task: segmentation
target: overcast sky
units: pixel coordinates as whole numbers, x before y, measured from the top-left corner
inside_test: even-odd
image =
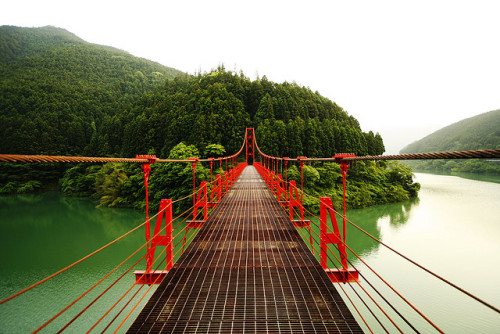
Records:
[[[451,1],[427,0],[411,1],[362,0],[342,1],[257,1],[194,1],[178,0],[174,1],[42,0],[16,0],[2,3],[0,14],[0,24],[33,27],[51,25],[67,29],[88,42],[116,47],[131,53],[189,73],[209,71],[222,63],[230,70],[242,71],[252,79],[265,75],[274,82],[286,81],[309,87],[334,101],[359,120],[363,131],[380,132],[386,142],[387,153],[396,153],[404,146],[444,126],[465,118],[500,108],[500,1]]]

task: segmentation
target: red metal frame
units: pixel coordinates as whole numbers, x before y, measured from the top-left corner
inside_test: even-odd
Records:
[[[291,220],[295,227],[308,227],[309,229],[311,249],[312,253],[314,254],[313,240],[311,226],[311,221],[304,218],[304,209],[303,205],[299,199],[300,199],[297,186],[294,180],[290,181],[289,194],[288,204],[289,208],[289,219]],[[295,221],[294,216],[294,207],[298,207],[300,214],[300,219]]]
[[[346,162],[342,161],[343,158],[350,157],[355,157],[355,154],[351,153],[338,153],[340,154],[336,154],[333,158],[335,158],[338,163],[340,163],[340,167],[343,178],[343,230],[344,244],[346,241],[346,177],[349,166],[350,165]]]
[[[201,227],[206,220],[208,216],[208,203],[207,198],[208,190],[207,192],[208,184],[206,181],[201,182],[197,198],[195,195],[195,202],[193,210],[193,220],[187,222],[187,227],[194,228]],[[198,210],[199,208],[203,209],[203,219],[196,219],[198,214]],[[194,226],[200,224],[200,226]]]
[[[146,235],[148,246],[146,258],[147,265],[146,270],[138,270],[134,272],[136,279],[136,284],[160,284],[163,279],[173,265],[173,230],[172,199],[162,199],[160,203],[159,214],[158,214],[153,236],[151,237],[149,233]],[[166,246],[166,270],[158,270],[152,271],[152,267],[154,260],[155,252],[158,246]],[[160,234],[163,218],[165,218],[165,234]]]
[[[322,197],[320,200],[320,263],[330,278],[332,282],[337,283],[355,282],[359,280],[359,273],[354,269],[348,269],[347,254],[345,244],[345,237],[342,240],[333,208],[333,204],[330,197]],[[337,248],[340,256],[340,260],[342,268],[336,269],[328,267],[328,244],[337,244]],[[328,221],[332,222],[333,232],[328,232]],[[345,235],[345,226],[343,233]]]
[[[278,175],[276,183],[276,195],[278,200],[282,206],[288,206],[288,199],[287,201],[288,196],[286,188],[286,185],[283,179],[281,174],[278,174]]]
[[[152,155],[138,155],[134,158],[137,159],[147,159],[149,163],[144,163],[142,166],[143,173],[144,177],[145,193],[146,199],[146,224],[145,228],[146,238],[149,241],[150,231],[149,208],[149,207],[148,184],[151,167],[150,165],[156,162],[157,158],[156,156]],[[148,253],[149,251],[150,246],[148,241],[147,248]]]
[[[215,207],[220,202],[222,195],[222,180],[221,175],[217,175],[213,184],[212,191],[211,189],[210,201],[208,204],[209,207]]]
[[[185,233],[183,239],[182,249],[181,253],[183,254],[186,242],[187,235],[191,229],[201,228],[207,219],[208,217],[208,209],[207,182],[203,181],[200,185],[200,189],[198,191],[198,196],[196,196],[196,191],[193,196],[194,200],[193,213],[193,219],[186,222]],[[203,209],[203,219],[197,219],[198,211],[199,208]]]

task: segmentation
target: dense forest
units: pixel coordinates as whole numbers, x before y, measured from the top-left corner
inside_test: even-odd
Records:
[[[378,133],[362,131],[357,120],[332,101],[309,89],[293,83],[274,83],[264,77],[251,80],[242,73],[229,72],[222,66],[210,72],[191,76],[115,49],[86,43],[65,30],[52,27],[33,29],[0,26],[0,152],[18,154],[113,156],[133,157],[137,154],[155,154],[159,157],[187,158],[191,156],[207,157],[233,153],[242,145],[245,127],[254,127],[260,148],[268,154],[280,156],[329,157],[338,152],[352,152],[358,155],[382,154],[384,150],[383,140]],[[144,204],[142,178],[139,167],[122,164],[63,166],[35,166],[1,164],[0,169],[0,192],[7,193],[36,190],[51,180],[61,179],[58,186],[68,195],[93,196],[102,205],[142,208]],[[348,201],[351,207],[359,207],[380,203],[403,200],[416,195],[419,185],[413,183],[410,170],[399,164],[371,163],[358,162],[350,168],[351,195]],[[189,192],[190,166],[155,164],[151,175],[151,190],[154,196],[176,198]],[[307,165],[306,188],[315,194],[323,193],[338,194],[339,169],[335,164]],[[198,181],[208,178],[207,166],[199,165]],[[296,166],[291,168],[291,177],[296,176]]]
[[[443,128],[407,146],[401,150],[401,154],[411,153],[430,152],[453,151],[488,149],[500,149],[500,110],[494,110],[469,118],[463,120]],[[439,159],[441,160],[419,161],[412,161],[407,162],[408,165],[419,170],[428,170],[452,172],[461,172],[495,174],[500,175],[500,162],[492,160],[481,160],[477,159],[465,160],[451,160]]]
[[[95,155],[105,151],[110,155],[115,149],[120,150],[121,146],[101,149],[101,146],[115,145],[114,138],[99,142],[99,137],[105,138],[100,129],[123,127],[112,117],[126,109],[144,93],[152,90],[159,84],[170,78],[177,76],[181,72],[144,59],[137,58],[123,51],[107,47],[86,43],[65,30],[53,27],[35,28],[22,28],[2,26],[0,32],[0,130],[2,137],[0,144],[0,151],[4,153],[43,154],[76,154]]]

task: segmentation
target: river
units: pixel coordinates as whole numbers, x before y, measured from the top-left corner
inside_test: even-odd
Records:
[[[410,258],[500,309],[500,184],[451,176],[418,173],[417,180],[423,185],[418,198],[402,203],[378,206],[366,209],[348,211],[348,218],[373,235]],[[96,209],[90,200],[63,197],[58,192],[0,197],[0,300],[70,264],[140,224],[145,219],[141,213],[131,210],[102,208]],[[500,315],[458,292],[407,262],[350,226],[347,232],[349,245],[377,272],[442,329],[446,332],[461,333],[497,333],[500,326]],[[23,333],[34,330],[61,310],[144,243],[144,232],[142,228],[122,241],[37,288],[0,306],[0,333]],[[386,288],[364,264],[350,256],[353,263],[362,273],[361,286],[373,293],[367,281],[372,282],[407,319],[423,332],[434,332],[430,326]],[[70,330],[79,332],[90,327],[133,282],[133,275],[129,272],[107,294],[71,325]],[[60,329],[103,290],[96,289],[46,328],[47,333]],[[361,305],[360,310],[376,333],[382,331],[365,309]],[[395,322],[406,332],[411,332],[410,328],[401,320]],[[111,282],[126,270],[120,269],[106,282]],[[396,329],[385,320],[381,320],[391,333]],[[128,314],[138,297],[123,311]],[[352,298],[356,299],[348,285],[343,285]],[[135,318],[137,310],[130,317],[124,328]],[[97,327],[102,330],[112,316]],[[361,294],[365,293],[358,287],[353,286]],[[137,309],[147,300],[147,295]],[[380,312],[374,311],[381,318]]]
[[[415,179],[423,185],[418,198],[402,203],[379,206],[366,209],[349,211],[347,215],[349,219],[385,243],[423,266],[500,309],[500,184],[454,176],[417,173]],[[400,292],[424,314],[446,332],[455,333],[498,333],[500,328],[500,315],[443,283],[362,234],[357,229],[348,228],[348,242],[364,261]],[[423,332],[436,332],[425,321],[381,283],[369,269],[358,260],[353,262],[356,267],[400,310]],[[413,332],[401,321],[396,321],[405,332]],[[374,294],[373,290],[361,279],[362,286]],[[384,321],[391,333],[396,328]],[[373,329],[383,330],[375,324]],[[488,178],[498,182],[500,178]],[[362,296],[361,289],[357,289]]]

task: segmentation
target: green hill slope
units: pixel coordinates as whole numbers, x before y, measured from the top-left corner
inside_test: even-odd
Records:
[[[130,103],[166,80],[181,74],[181,72],[144,59],[138,58],[118,49],[87,43],[66,30],[53,27],[33,28],[23,28],[8,26],[1,26],[0,34],[0,152],[5,153],[36,154],[96,154],[96,143],[92,144],[100,128],[111,121],[111,116],[125,109]]]
[[[486,149],[500,149],[500,110],[494,110],[469,118],[463,120],[443,128],[407,146],[401,150],[400,154],[427,152],[452,151]],[[452,160],[436,160],[434,161],[427,161],[411,162],[411,166],[418,169],[462,172],[485,173],[491,173],[500,174],[500,167],[496,161],[486,161],[470,160],[466,161]]]
[[[301,87],[296,84],[271,82],[265,77],[253,81],[243,75],[227,71],[222,66],[210,73],[189,77],[180,77],[168,81],[154,91],[145,95],[130,108],[127,115],[120,115],[119,122],[126,125],[124,129],[124,139],[122,155],[130,156],[139,152],[153,151],[160,156],[167,156],[170,150],[181,141],[195,145],[202,152],[206,145],[213,143],[221,144],[231,153],[240,148],[246,127],[255,127],[259,146],[270,155],[295,157],[301,155],[320,157],[331,156],[338,152],[353,152],[359,155],[366,154],[383,154],[384,148],[382,137],[372,132],[364,133],[361,129],[357,120],[332,101],[305,87]]]
[[[472,117],[463,120],[443,128],[407,146],[401,150],[401,154],[411,153],[464,150],[487,149],[500,149],[500,110],[495,110]]]
[[[246,127],[254,127],[260,147],[269,154],[279,156],[329,157],[340,151],[375,155],[384,153],[384,144],[381,135],[362,131],[357,120],[332,101],[309,89],[293,83],[273,83],[265,77],[252,81],[242,73],[236,74],[221,67],[209,73],[192,76],[182,75],[177,71],[112,48],[87,43],[65,30],[52,27],[35,28],[0,27],[0,152],[18,154],[119,156],[132,157],[138,154],[155,154],[160,157],[182,158],[219,154],[235,152],[241,145]],[[102,205],[142,207],[144,203],[142,174],[138,166],[112,164],[90,166],[80,165],[66,170],[70,165],[47,166],[19,164],[0,164],[0,193],[28,192],[59,180],[62,191],[71,195],[94,196]],[[410,170],[398,164],[359,162],[351,167],[349,207],[357,207],[403,200],[416,195],[419,185],[413,183]],[[154,166],[152,173],[151,191],[155,190],[155,198],[178,198],[191,191],[191,167]],[[306,166],[304,185],[313,195],[328,194],[338,203],[341,197],[341,175],[336,164]],[[301,177],[296,166],[289,166],[289,179]],[[210,174],[204,166],[195,175],[205,181]]]

